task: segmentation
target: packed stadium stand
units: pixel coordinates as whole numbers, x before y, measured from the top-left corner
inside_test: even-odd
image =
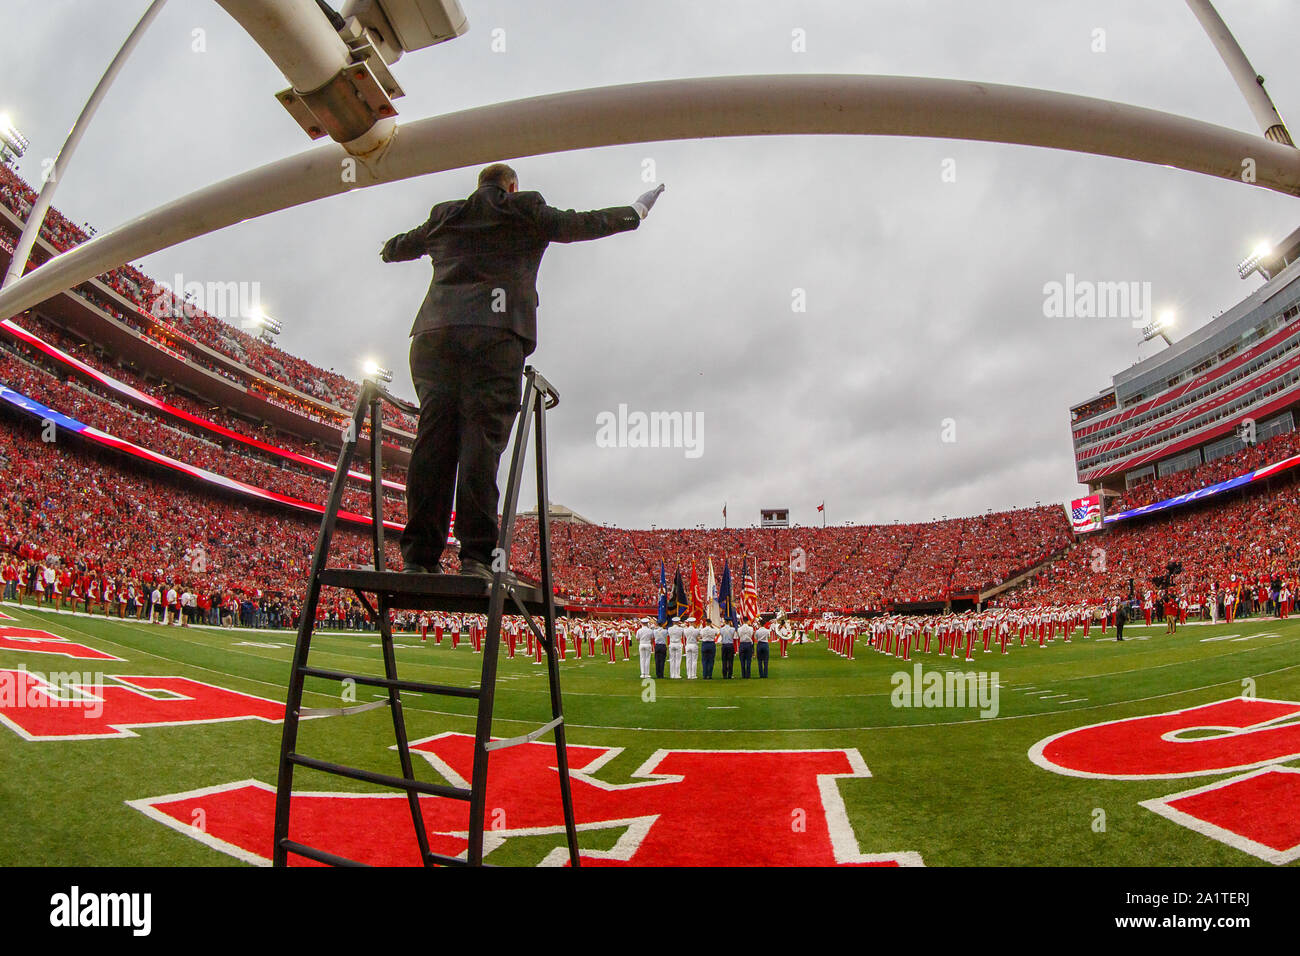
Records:
[[[345,422],[360,388],[190,305],[128,265],[0,325],[0,424],[7,439],[0,451],[0,560],[24,570],[49,563],[119,591],[161,581],[202,593],[209,603],[236,604],[247,595],[274,595],[285,603],[284,624],[294,620]],[[1098,534],[1076,537],[1065,509],[1057,504],[928,522],[861,526],[634,530],[595,524],[559,507],[551,515],[556,590],[573,604],[616,614],[654,606],[663,576],[734,572],[754,572],[762,606],[807,614],[929,610],[989,602],[1015,607],[1109,602],[1151,589],[1176,561],[1183,571],[1165,584],[1200,601],[1209,593],[1300,572],[1299,491],[1290,473],[1149,517],[1114,521]],[[1200,489],[1300,453],[1291,405],[1300,400],[1300,284],[1290,264],[1300,240],[1293,235],[1261,269],[1267,283],[1240,305],[1158,356],[1116,376],[1112,388],[1071,409],[1079,478],[1105,494],[1111,515]],[[350,476],[336,562],[369,565],[370,476],[360,463]],[[394,532],[405,522],[404,473],[415,423],[404,418],[385,430],[384,520]],[[12,171],[0,164],[0,260],[6,260],[36,193]],[[51,209],[35,262],[89,239],[88,232]],[[510,566],[526,577],[537,577],[536,516],[520,517]],[[88,429],[49,428],[46,413],[65,416]],[[1242,440],[1235,429],[1245,415],[1256,415],[1256,432]],[[387,561],[396,568],[401,562],[390,533]],[[326,604],[340,609],[351,599],[331,593]],[[453,549],[443,564],[458,568]]]
[[[1294,428],[1296,406],[1300,401],[1300,230],[1295,231],[1270,251],[1248,260],[1240,269],[1245,280],[1257,273],[1266,281],[1241,302],[1157,354],[1115,375],[1109,388],[1071,408],[1071,426],[1079,482],[1110,493],[1126,493],[1146,483],[1162,480],[1240,452],[1248,441],[1261,441]],[[1155,489],[1137,495],[1149,499],[1162,493]]]
[[[1121,525],[1084,541],[999,602],[1007,606],[1033,606],[1061,601],[1110,602],[1142,597],[1149,591],[1159,598],[1172,593],[1200,608],[1212,592],[1256,595],[1261,585],[1268,591],[1274,580],[1288,583],[1293,591],[1300,574],[1300,488],[1293,477],[1283,477],[1274,483],[1222,499],[1215,499],[1148,520]],[[1167,576],[1171,562],[1182,568],[1166,587],[1154,582]]]

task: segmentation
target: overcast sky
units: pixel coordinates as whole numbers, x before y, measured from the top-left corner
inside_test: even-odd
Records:
[[[1238,280],[1234,267],[1260,240],[1280,238],[1296,227],[1300,205],[1286,196],[1177,170],[1020,146],[900,138],[770,137],[636,145],[518,160],[522,189],[539,189],[553,206],[579,209],[628,204],[642,191],[641,164],[651,158],[668,189],[640,230],[597,242],[550,248],[540,272],[539,348],[532,358],[563,397],[551,418],[551,497],[596,521],[629,527],[719,525],[725,500],[731,526],[756,523],[760,507],[788,507],[795,523],[816,523],[821,500],[832,523],[925,520],[1064,500],[1077,494],[1067,408],[1108,385],[1112,374],[1153,353],[1125,320],[1045,319],[1043,286],[1072,274],[1084,280],[1151,282],[1156,306],[1176,308],[1183,333],[1230,307],[1259,282]],[[404,120],[551,92],[655,79],[759,73],[866,73],[973,79],[1099,96],[1259,132],[1229,74],[1183,0],[920,0],[660,2],[461,0],[471,25],[465,37],[404,57],[393,70],[408,95],[395,102]],[[170,0],[101,109],[54,203],[72,218],[104,230],[208,183],[310,148],[310,142],[273,97],[287,82],[214,0]],[[281,346],[319,365],[359,378],[358,355],[373,355],[398,372],[399,391],[413,395],[406,367],[407,331],[429,280],[428,262],[383,265],[377,251],[387,237],[421,223],[433,203],[470,194],[477,170],[456,170],[358,192],[254,220],[147,257],[144,271],[161,279],[258,282],[266,310],[284,323]],[[53,156],[109,59],[147,4],[144,0],[5,0],[9,23],[22,23],[3,60],[0,104],[33,144],[19,168],[38,184],[42,158]],[[1220,0],[1218,5],[1286,118],[1300,124],[1300,75],[1294,56],[1300,5],[1286,0]],[[630,411],[678,411],[703,417],[702,451],[597,447],[597,417],[625,403]],[[806,313],[792,312],[793,289],[806,290]],[[806,52],[792,51],[793,30],[805,31]]]

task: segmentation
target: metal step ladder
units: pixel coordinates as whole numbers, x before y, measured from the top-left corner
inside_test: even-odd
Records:
[[[540,585],[518,582],[497,566],[492,582],[461,575],[393,573],[385,570],[381,441],[384,402],[418,418],[419,409],[387,392],[377,381],[366,379],[344,439],[312,562],[307,596],[303,606],[288,687],[276,796],[273,865],[286,867],[290,853],[330,865],[357,866],[365,864],[289,839],[294,768],[303,767],[405,791],[423,865],[482,866],[489,757],[493,751],[529,742],[553,731],[570,864],[579,867],[579,851],[569,775],[556,643],[556,613],[549,542],[549,502],[547,481],[545,411],[558,403],[558,394],[539,372],[527,366],[520,412],[517,420],[498,541],[499,554],[510,556],[520,484],[531,426],[535,443]],[[487,613],[479,686],[449,686],[399,678],[388,612],[402,609]],[[401,691],[476,699],[477,707],[472,776],[469,789],[415,780],[401,702]],[[524,620],[546,652],[552,719],[528,734],[498,741],[491,736],[502,620],[508,603]],[[352,715],[383,706],[390,708],[401,772],[399,776],[318,759],[297,752],[298,724],[303,717]],[[323,586],[352,590],[377,624],[381,640],[384,677],[312,667],[308,662],[320,594]],[[368,416],[371,458],[374,571],[326,567],[349,471]],[[421,794],[469,803],[468,846],[465,859],[430,852],[420,801]],[[386,689],[388,699],[351,707],[324,709],[302,707],[304,684],[307,677]]]

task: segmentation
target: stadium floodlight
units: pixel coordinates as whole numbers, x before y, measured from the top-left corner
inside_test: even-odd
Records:
[[[273,345],[273,336],[282,333],[282,324],[277,320],[267,315],[259,305],[253,309],[246,318],[246,328],[255,329],[257,339],[267,345]]]
[[[1271,244],[1267,242],[1261,242],[1255,248],[1253,252],[1238,265],[1239,276],[1244,280],[1257,270],[1267,281],[1271,276],[1267,269],[1262,268],[1264,262],[1270,259],[1274,255],[1274,250]]]
[[[393,379],[393,373],[389,370],[381,366],[372,359],[368,359],[363,362],[363,368],[367,379],[382,383],[391,383]]]
[[[1142,329],[1142,335],[1144,343],[1150,341],[1157,337],[1163,338],[1167,345],[1173,346],[1173,342],[1167,331],[1172,328],[1176,321],[1176,315],[1172,309],[1166,309],[1152,322]]]
[[[11,158],[21,158],[25,153],[30,143],[13,125],[8,114],[0,114],[0,160],[8,162]]]

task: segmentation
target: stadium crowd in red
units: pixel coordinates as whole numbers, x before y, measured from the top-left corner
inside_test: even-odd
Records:
[[[1162,478],[1147,481],[1127,490],[1121,497],[1107,503],[1107,513],[1116,513],[1160,501],[1203,488],[1278,461],[1300,454],[1300,432],[1289,431],[1206,464]]]
[[[1079,601],[1100,602],[1129,597],[1129,581],[1133,581],[1135,595],[1140,598],[1147,590],[1160,591],[1151,581],[1165,575],[1170,562],[1183,566],[1169,590],[1186,595],[1193,605],[1201,604],[1210,592],[1237,592],[1275,577],[1289,583],[1293,592],[1300,577],[1300,486],[1289,476],[1273,489],[1257,488],[1247,493],[1237,493],[1223,501],[1213,501],[1083,537],[1073,550],[1006,598],[1002,603],[1023,606]]]
[[[53,375],[26,362],[6,350],[0,349],[0,381],[21,393],[71,417],[110,434],[191,465],[252,485],[322,505],[328,496],[330,473],[304,466],[286,464],[283,460],[272,462],[241,452],[247,449],[232,442],[238,452],[185,432],[171,423],[165,423],[148,413],[129,410],[85,387],[63,383]],[[348,510],[367,515],[371,512],[368,489],[352,486],[345,491],[344,505]],[[405,499],[391,493],[385,496],[385,518],[405,523]]]
[[[281,593],[296,606],[299,602],[318,528],[316,521],[240,504],[127,470],[104,454],[71,447],[70,443],[44,443],[24,425],[5,419],[6,444],[0,454],[0,552],[21,557],[78,572],[92,570],[105,579],[143,587],[145,575],[202,593],[251,594],[259,591]],[[371,563],[367,534],[339,526],[335,557],[343,565]],[[396,547],[389,547],[388,560],[401,562]]]
[[[96,355],[94,351],[50,323],[33,315],[24,320],[24,328],[87,365],[164,402],[253,439],[268,443],[292,452],[324,461],[333,467],[338,449],[327,448],[265,425],[260,427],[228,412],[220,406],[213,406],[199,402],[182,393],[152,384],[129,369],[118,367]],[[61,376],[67,376],[68,368],[33,349],[15,344],[14,351]],[[226,440],[180,419],[168,421],[207,440]],[[405,470],[397,466],[385,464],[385,479],[404,484]],[[368,474],[368,463],[358,458],[351,469],[360,474]],[[121,395],[104,390],[112,400],[123,400]]]
[[[101,280],[136,306],[144,315],[135,315],[112,308],[101,296],[95,296],[96,303],[139,330],[153,335],[156,323],[177,333],[173,346],[196,341],[226,355],[255,372],[342,409],[353,407],[360,392],[359,385],[336,373],[319,368],[210,315],[170,292],[129,264],[106,274]],[[0,164],[0,201],[24,220],[36,199],[36,192],[4,164]],[[51,207],[42,226],[42,237],[61,252],[88,240],[89,234]],[[416,423],[394,411],[394,422],[412,433]],[[191,361],[199,356],[196,350],[186,349]],[[319,416],[321,409],[301,403]],[[278,396],[281,401],[289,396]]]
[[[988,589],[1067,550],[1072,538],[1064,512],[1053,506],[924,523],[820,528],[628,530],[573,522],[554,522],[552,545],[558,591],[580,601],[610,605],[651,605],[658,594],[660,564],[705,578],[710,555],[718,576],[727,557],[738,590],[742,559],[756,576],[764,606],[806,610],[881,610],[900,604],[938,601]],[[101,592],[110,579],[129,578],[143,591],[155,579],[192,583],[196,591],[284,593],[292,606],[299,598],[317,525],[313,519],[235,502],[200,487],[152,478],[88,449],[41,442],[14,426],[0,460],[0,548],[38,563],[53,555],[63,571],[99,572]],[[1280,577],[1294,584],[1300,576],[1300,558],[1288,544],[1300,538],[1300,491],[1289,478],[1277,495],[1251,493],[1090,536],[1030,581],[999,599],[1004,606],[1048,606],[1107,601],[1127,594],[1130,578],[1140,595],[1175,560],[1184,567],[1176,586],[1198,602],[1211,592],[1242,592],[1244,584]],[[188,360],[260,392],[267,401],[339,425],[359,392],[357,384],[288,354],[176,298],[128,265],[103,276],[103,281],[137,308],[124,310],[88,285],[76,291],[89,301]],[[67,371],[22,346],[0,353],[0,381],[89,425],[192,465],[310,502],[324,503],[329,473],[261,453],[194,425],[125,406],[122,396],[82,382],[63,381]],[[1300,452],[1300,435],[1293,431],[1203,466],[1136,486],[1107,507],[1112,513],[1182,494]],[[290,435],[264,429],[170,391],[163,400],[250,437],[329,461],[333,453]],[[91,353],[52,325],[32,317],[29,328],[85,362],[151,395],[157,392],[145,379]],[[537,578],[536,521],[523,518],[518,526],[511,567]],[[51,209],[42,235],[61,251],[88,240],[87,232]],[[24,217],[36,193],[0,164],[0,202]],[[364,483],[348,488],[344,507],[366,515],[371,510]],[[365,538],[357,531],[340,531],[359,564],[370,563]],[[404,521],[404,501],[389,493],[384,516]],[[325,408],[274,388],[274,381],[329,404]],[[232,370],[199,347],[214,349],[250,371]],[[195,571],[189,557],[196,547],[207,556],[205,571]],[[339,597],[337,606],[355,618],[356,606]],[[401,566],[390,541],[389,564]]]
[[[629,530],[570,522],[552,524],[552,550],[558,575],[569,593],[600,603],[648,604],[657,599],[661,559],[670,578],[677,566],[688,580],[693,557],[701,581],[707,576],[707,558],[713,556],[715,575],[720,577],[726,555],[736,582],[746,555],[762,596],[770,603],[797,608],[884,608],[887,604],[934,600],[985,589],[1044,561],[1069,545],[1071,535],[1061,506],[1045,507],[919,524],[834,527]],[[535,521],[521,522],[517,540],[528,543],[530,555],[536,538]],[[540,572],[534,559],[521,570],[534,576]]]

